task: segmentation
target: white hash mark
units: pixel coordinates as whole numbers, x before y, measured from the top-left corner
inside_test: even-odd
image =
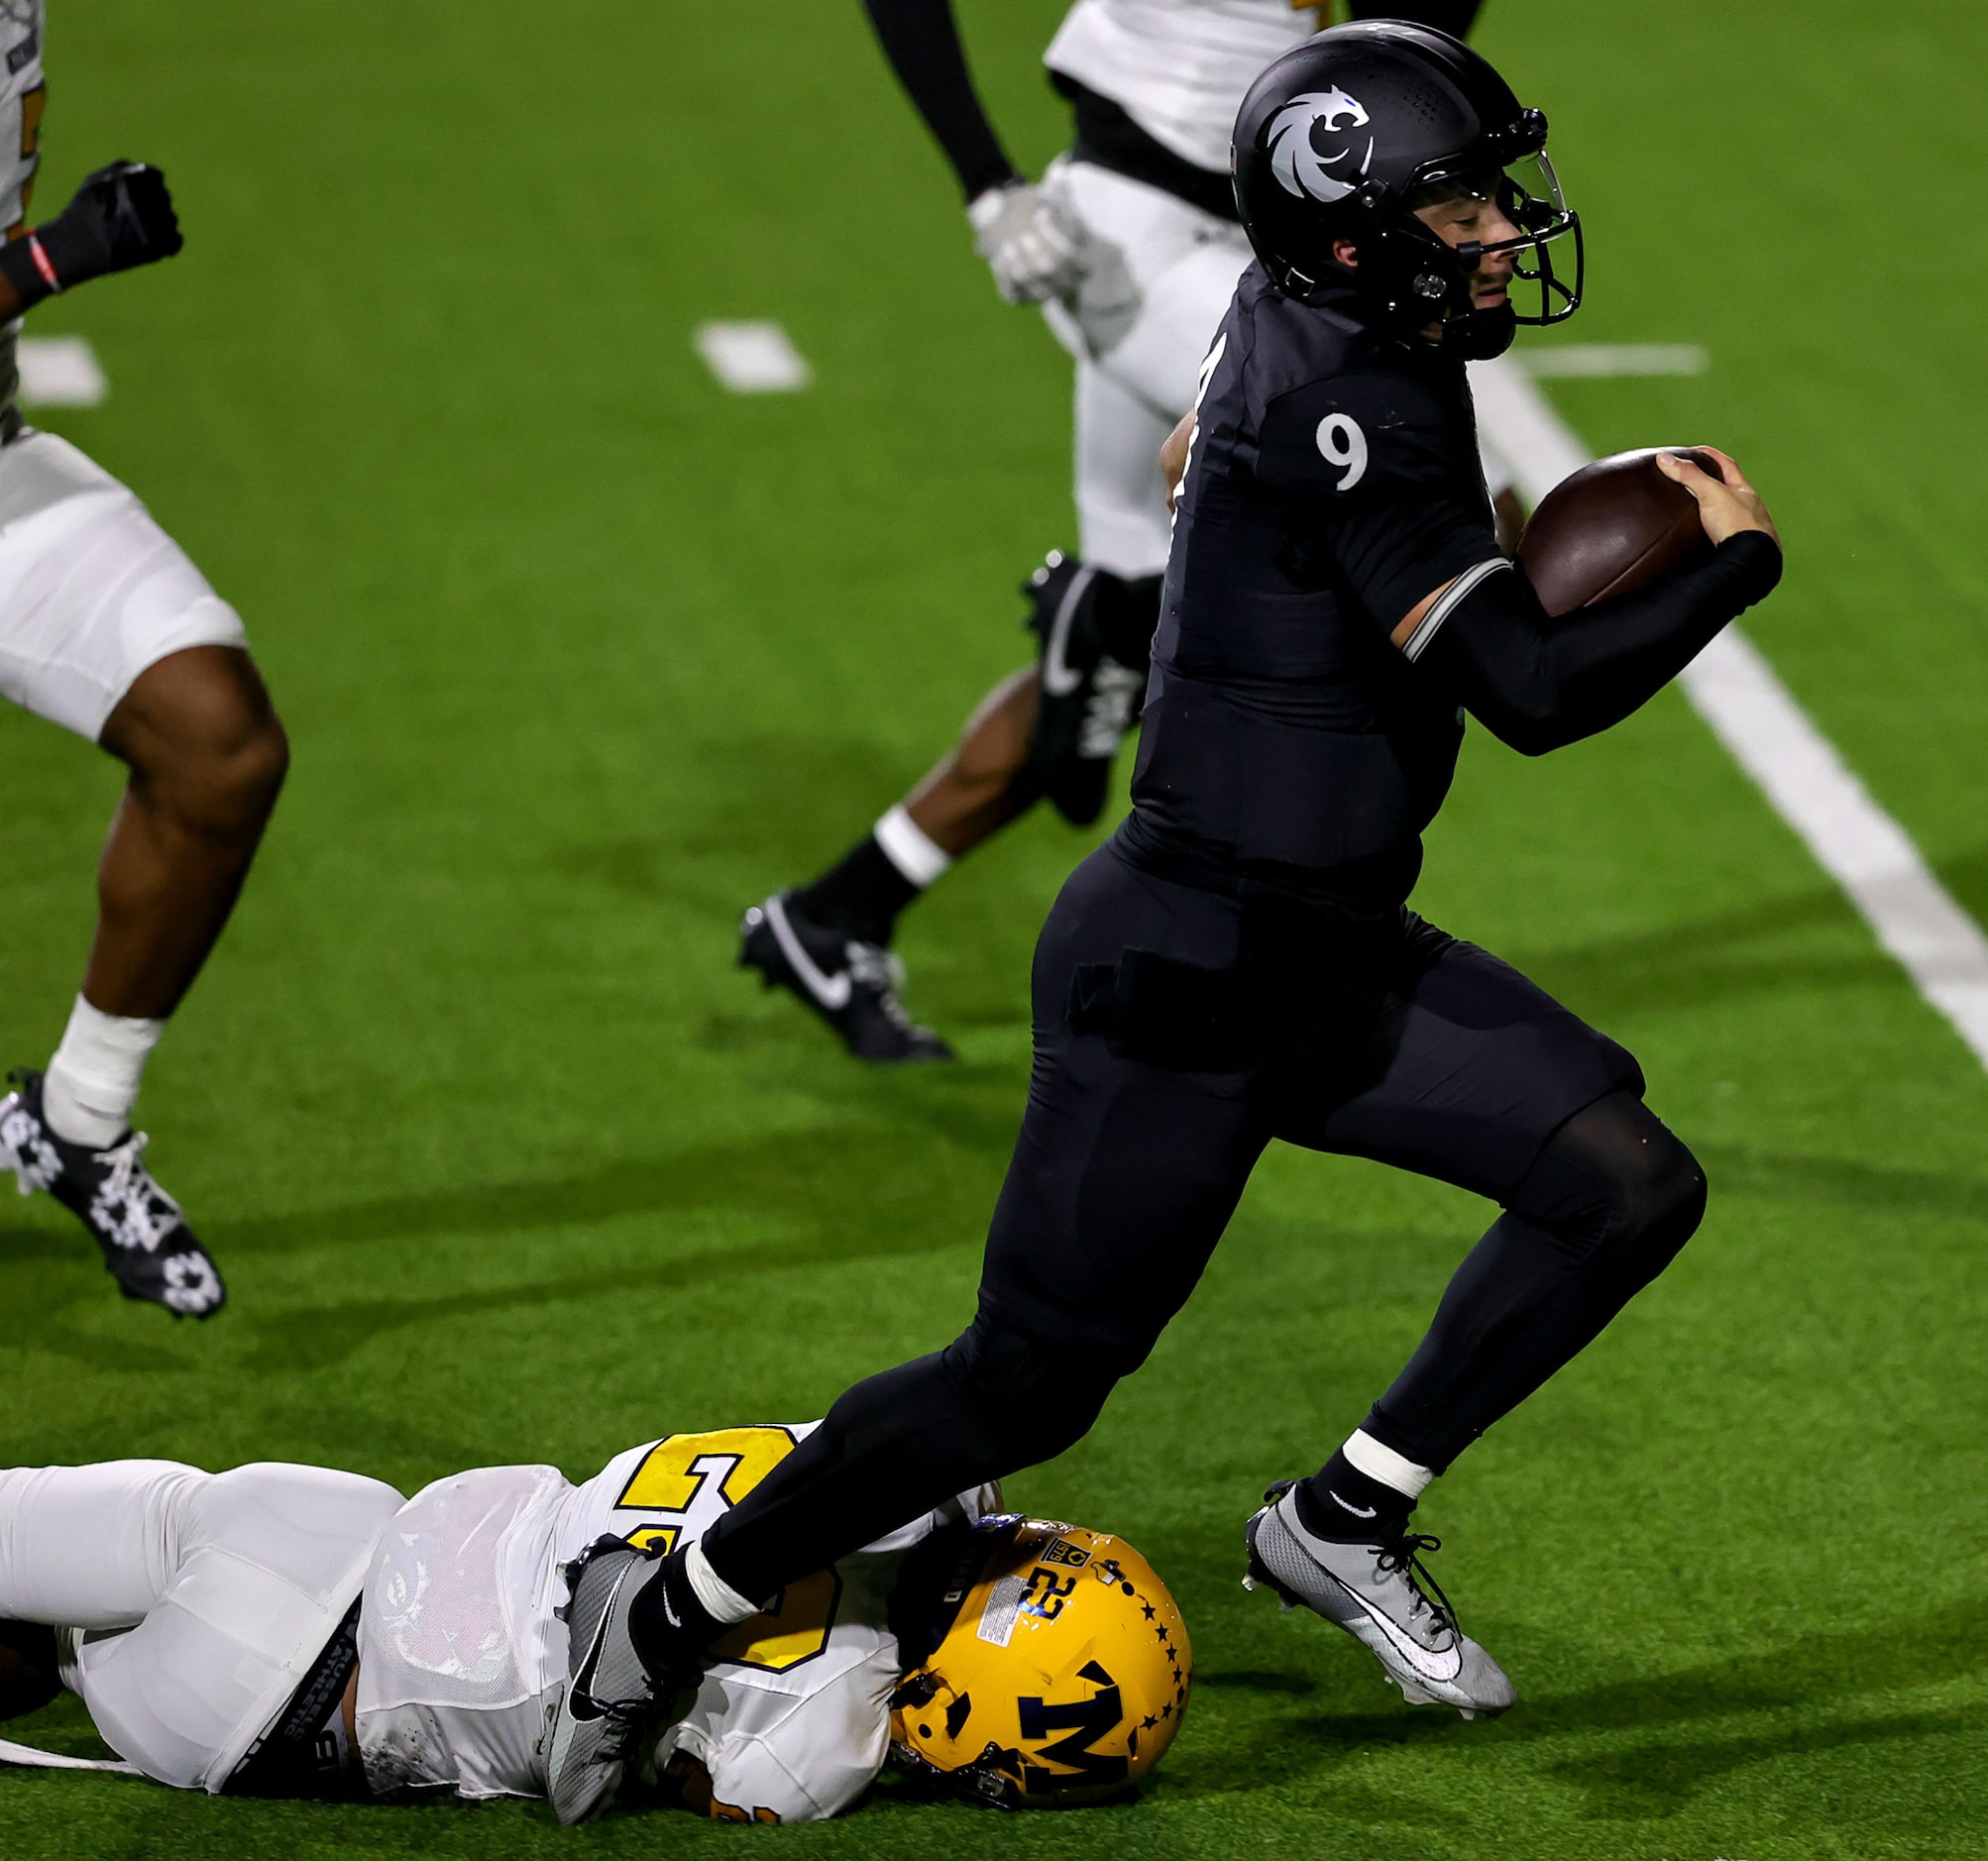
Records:
[[[793,392],[807,387],[813,380],[813,371],[777,321],[712,321],[699,325],[693,335],[693,345],[718,382],[735,393]]]
[[[24,405],[93,407],[102,403],[108,394],[108,381],[89,342],[81,336],[20,337],[16,351],[20,380],[20,397]]]

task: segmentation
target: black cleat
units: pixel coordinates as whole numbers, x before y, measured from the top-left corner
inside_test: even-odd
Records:
[[[950,1060],[953,1050],[932,1030],[912,1022],[897,994],[904,981],[903,965],[891,951],[803,917],[786,891],[747,910],[741,923],[740,966],[760,970],[767,986],[784,987],[833,1029],[853,1056],[880,1064]]]
[[[19,1068],[10,1075],[17,1089],[0,1100],[0,1169],[12,1168],[23,1197],[42,1189],[77,1215],[89,1230],[125,1297],[159,1304],[177,1316],[210,1317],[225,1304],[226,1290],[213,1260],[187,1227],[178,1203],[156,1182],[142,1162],[147,1137],[130,1131],[114,1146],[99,1151],[62,1140],[47,1125],[43,1112],[43,1074]]]

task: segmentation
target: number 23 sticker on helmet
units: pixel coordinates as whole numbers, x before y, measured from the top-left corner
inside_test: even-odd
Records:
[[[1093,1804],[1133,1793],[1177,1733],[1191,1687],[1191,1648],[1177,1604],[1145,1558],[1119,1538],[1064,1524],[1009,1515],[981,1521],[957,1583],[944,1592],[948,1616],[930,1655],[907,1674],[892,1700],[892,1747],[898,1764],[945,1792],[1008,1807],[1059,1807]]]

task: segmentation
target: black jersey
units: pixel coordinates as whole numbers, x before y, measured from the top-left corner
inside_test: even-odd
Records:
[[[1462,362],[1420,342],[1383,339],[1358,321],[1351,298],[1305,303],[1281,294],[1256,263],[1248,269],[1204,365],[1198,423],[1179,499],[1124,847],[1140,863],[1200,872],[1216,884],[1253,882],[1370,913],[1399,906],[1420,871],[1420,834],[1447,795],[1462,737],[1463,712],[1388,636],[1414,604],[1449,580],[1500,557],[1477,449],[1474,414]]]

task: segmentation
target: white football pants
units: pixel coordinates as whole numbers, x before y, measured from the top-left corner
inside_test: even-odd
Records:
[[[31,429],[0,449],[0,695],[95,742],[111,712],[143,671],[173,652],[197,645],[246,646],[243,623],[131,491],[62,438]]]
[[[1194,403],[1199,370],[1253,252],[1242,229],[1165,192],[1096,165],[1064,159],[1052,164],[1042,183],[1084,227],[1090,264],[1075,304],[1047,303],[1046,320],[1076,363],[1074,406],[1074,492],[1082,561],[1129,580],[1163,573],[1172,533],[1158,453],[1172,428]],[[1491,443],[1481,443],[1489,490],[1494,494],[1510,484],[1510,473]]]
[[[1171,530],[1158,455],[1163,440],[1194,400],[1199,369],[1252,253],[1242,229],[1161,190],[1089,164],[1064,160],[1053,164],[1042,183],[1083,226],[1090,263],[1076,303],[1045,305],[1049,325],[1075,360],[1074,488],[1082,561],[1129,580],[1160,574],[1164,570]]]
[[[219,1792],[255,1740],[280,1711],[358,1595],[376,1541],[404,1500],[391,1486],[360,1476],[299,1465],[254,1464],[215,1476],[171,1462],[136,1460],[85,1466],[0,1470],[0,1616],[69,1630],[61,1678],[82,1698],[104,1742],[149,1776],[168,1785]]]

